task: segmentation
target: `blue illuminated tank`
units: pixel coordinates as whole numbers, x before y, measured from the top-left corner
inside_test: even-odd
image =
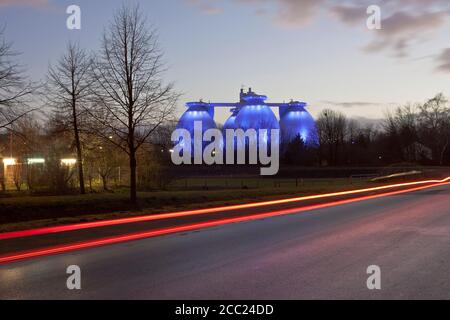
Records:
[[[186,104],[188,109],[182,116],[179,121],[176,127],[178,129],[184,129],[188,130],[193,140],[194,139],[194,124],[197,120],[202,123],[202,135],[209,129],[216,129],[217,127],[215,122],[213,118],[214,116],[214,108],[205,103],[201,101],[199,102],[191,102]],[[193,141],[190,143],[193,151]]]
[[[231,115],[226,121],[224,124],[223,129],[223,135],[224,139],[223,146],[226,147],[227,140],[226,137],[226,130],[231,129],[229,130],[233,130],[237,129],[236,123],[236,119],[238,114],[240,110],[241,109],[237,107],[231,109],[232,114]],[[238,139],[234,138],[234,147],[236,147],[237,140]]]
[[[236,119],[238,112],[239,114],[239,109],[237,108],[233,108],[231,111],[232,113],[230,117],[228,118],[224,124],[223,129],[224,131],[228,129],[236,129]]]
[[[266,103],[267,96],[254,93],[250,88],[247,93],[241,88],[240,97],[240,101],[236,103],[230,103],[224,102],[218,103],[192,102],[186,104],[187,110],[180,119],[177,128],[182,128],[187,129],[191,134],[192,138],[194,134],[194,121],[202,121],[203,134],[208,129],[218,128],[214,121],[214,108],[219,107],[231,108],[231,115],[224,124],[224,137],[226,129],[242,129],[245,131],[249,129],[254,129],[258,131],[260,129],[280,129],[281,139],[281,143],[288,143],[300,136],[307,146],[318,146],[318,137],[315,122],[311,115],[305,109],[306,103],[302,102],[278,103]],[[271,108],[279,108],[280,120],[279,122]]]
[[[287,105],[280,107],[280,117],[281,139],[282,143],[288,143],[300,136],[304,143],[308,146],[316,146],[319,144],[317,130],[315,122],[312,116],[305,109],[307,103],[299,102],[292,102]]]
[[[280,129],[278,121],[275,115],[268,105],[264,102],[267,100],[267,96],[262,95],[258,95],[253,92],[249,89],[248,93],[241,92],[241,102],[242,106],[239,111],[236,117],[235,122],[235,127],[242,129],[245,131],[249,129],[254,129],[256,130],[265,129],[269,130],[274,129]]]

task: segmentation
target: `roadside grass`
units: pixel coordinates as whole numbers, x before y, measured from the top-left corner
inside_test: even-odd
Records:
[[[192,179],[175,181],[167,191],[139,192],[139,202],[138,207],[129,206],[127,189],[120,189],[113,193],[94,193],[83,195],[44,196],[29,196],[19,195],[0,198],[0,232],[29,228],[97,220],[181,210],[196,208],[204,208],[249,202],[283,198],[289,196],[299,196],[354,189],[374,184],[366,180],[334,179],[307,179],[303,180],[289,179],[259,179],[255,178],[241,179],[228,179],[223,178],[211,179],[197,179]]]

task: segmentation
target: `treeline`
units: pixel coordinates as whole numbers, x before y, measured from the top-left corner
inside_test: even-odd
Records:
[[[376,123],[359,121],[346,117],[343,113],[328,109],[321,112],[316,121],[320,145],[316,147],[306,147],[299,137],[285,148],[284,162],[293,165],[348,166],[384,166],[396,164],[437,165],[450,165],[450,105],[448,99],[442,94],[438,94],[424,103],[408,104],[398,107],[393,111],[388,113]]]
[[[0,166],[0,185],[0,191],[13,188],[17,191],[26,191],[35,194],[68,194],[80,189],[75,143],[71,130],[54,118],[43,121],[35,120],[28,116],[14,123],[14,134],[8,134],[0,135],[0,148],[4,155],[8,154],[12,144],[14,164],[7,166]],[[89,133],[80,132],[80,137],[83,159],[83,172],[85,192],[112,191],[117,188],[128,187],[130,183],[130,172],[128,155],[114,144]],[[137,190],[147,190],[164,189],[172,179],[166,169],[170,159],[170,141],[165,140],[165,136],[170,138],[170,127],[161,126],[139,150],[136,154],[137,164],[136,170],[137,182]]]
[[[48,172],[41,174],[49,181],[45,183],[55,189],[68,187],[70,181],[77,181],[80,193],[84,194],[89,176],[89,167],[93,162],[104,162],[97,169],[99,176],[108,177],[104,161],[113,162],[124,157],[128,165],[128,183],[130,187],[130,200],[134,203],[137,198],[137,176],[138,158],[144,154],[143,149],[150,148],[160,127],[172,119],[178,96],[171,83],[165,83],[163,79],[166,68],[159,45],[156,30],[150,27],[138,6],[123,6],[118,10],[105,30],[98,50],[90,53],[75,43],[69,43],[58,61],[50,65],[44,84],[27,84],[21,66],[15,62],[15,54],[10,43],[3,39],[0,48],[0,130],[5,129],[14,135],[14,146],[6,144],[2,153],[12,153],[16,156],[29,155],[21,159],[43,157],[47,159],[45,167]],[[36,121],[38,113],[30,114],[33,109],[26,106],[32,103],[36,105],[38,98],[42,103],[41,112],[44,116],[44,120]],[[23,172],[18,163],[13,167],[16,172],[10,173],[13,179],[20,180],[18,174]],[[65,162],[60,160],[75,152],[75,159]],[[27,184],[32,188],[33,182],[30,177]],[[77,174],[77,179],[72,179],[73,174]],[[18,180],[17,189],[21,188]]]

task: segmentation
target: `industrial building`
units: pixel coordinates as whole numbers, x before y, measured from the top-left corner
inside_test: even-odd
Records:
[[[177,125],[177,129],[187,129],[193,137],[194,135],[194,123],[201,120],[203,133],[209,129],[214,129],[218,127],[214,119],[214,114],[215,108],[230,108],[231,114],[224,124],[223,130],[230,129],[244,129],[242,130],[253,129],[257,130],[264,129],[280,129],[281,143],[286,144],[300,137],[307,146],[314,146],[318,145],[318,138],[316,125],[314,119],[305,108],[307,104],[303,102],[293,101],[286,103],[267,103],[267,96],[263,95],[258,95],[250,89],[246,92],[241,89],[239,102],[232,103],[224,102],[190,102],[186,104],[187,110],[180,119]],[[278,108],[279,114],[279,121],[272,109],[273,108]]]

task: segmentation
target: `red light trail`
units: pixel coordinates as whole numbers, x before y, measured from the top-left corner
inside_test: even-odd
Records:
[[[443,183],[450,181],[450,177],[440,180],[429,180],[403,183],[360,189],[338,192],[323,194],[298,197],[276,200],[267,201],[243,204],[201,209],[159,214],[147,215],[126,218],[122,218],[92,222],[81,223],[58,226],[40,228],[3,233],[0,233],[0,240],[19,238],[48,234],[87,229],[132,223],[168,219],[221,212],[268,206],[311,200],[321,199],[340,196],[351,195],[363,193],[417,185]]]
[[[385,193],[360,197],[351,199],[341,200],[328,203],[307,206],[305,207],[288,209],[270,212],[239,217],[229,218],[180,226],[166,228],[144,232],[135,233],[101,239],[82,242],[42,249],[33,250],[1,257],[0,258],[0,264],[8,263],[20,260],[55,254],[107,245],[153,237],[175,233],[179,232],[188,231],[223,225],[234,223],[261,219],[271,217],[286,215],[311,210],[324,208],[367,200],[411,192],[449,184],[450,177],[434,184],[407,189],[405,190],[393,191]]]

